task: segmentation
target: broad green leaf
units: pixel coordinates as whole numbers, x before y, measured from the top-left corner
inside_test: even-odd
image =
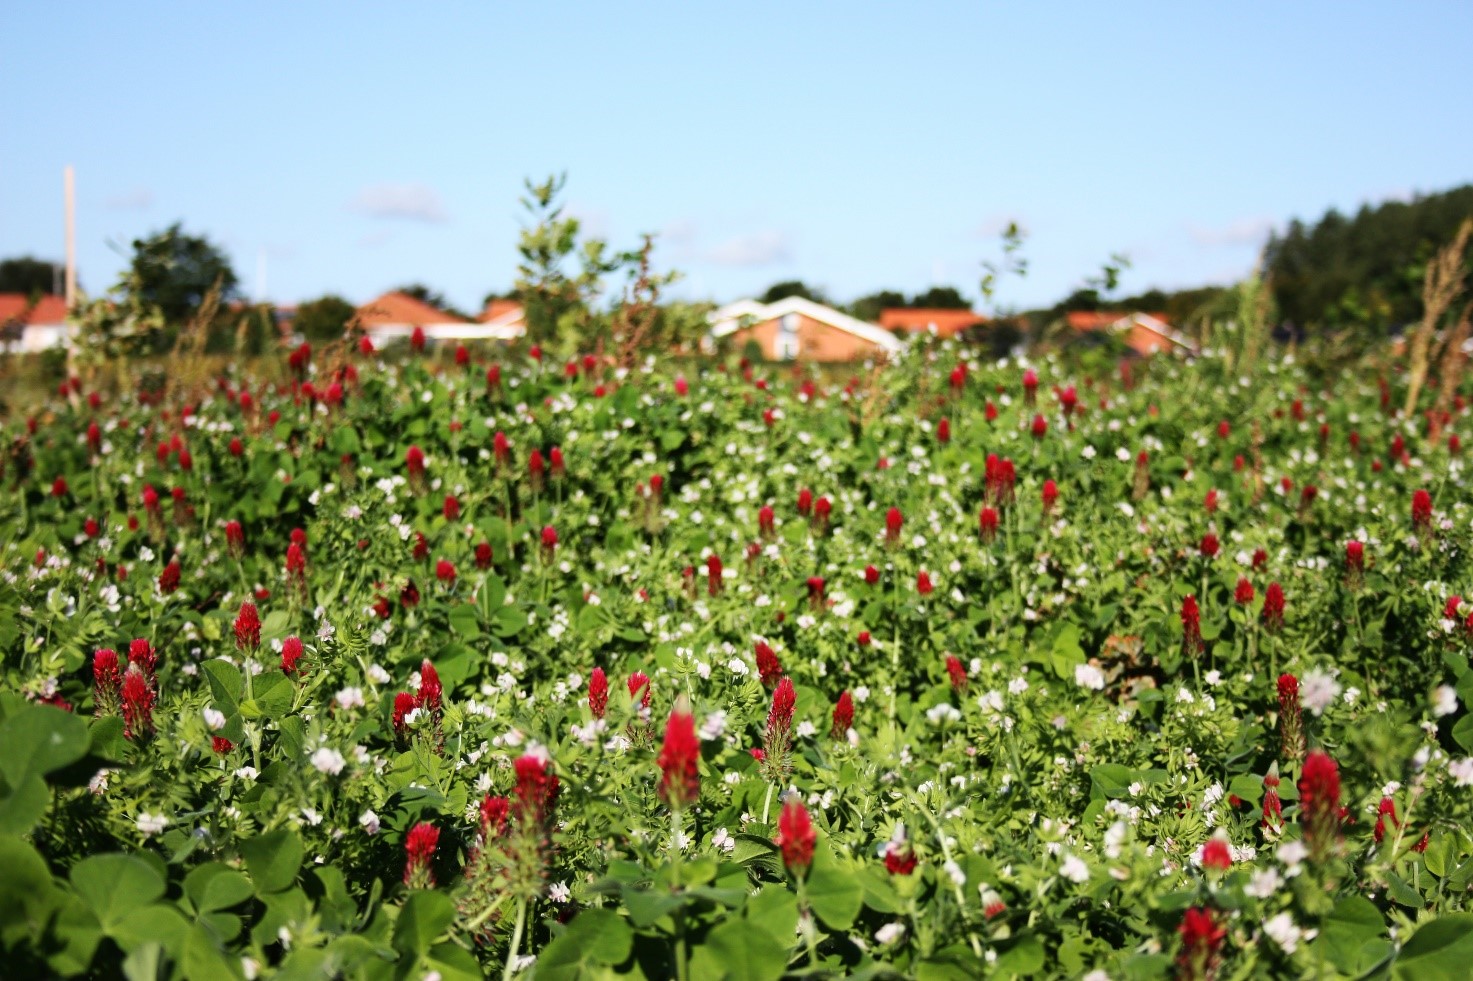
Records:
[[[1420,926],[1402,948],[1393,966],[1393,976],[1406,981],[1461,981],[1469,976],[1469,965],[1473,963],[1473,914],[1459,913],[1444,916]]]
[[[244,680],[239,668],[224,659],[217,658],[204,662],[202,668],[209,682],[212,694],[218,708],[227,715],[234,713],[244,692]]]
[[[128,911],[109,932],[123,950],[131,951],[151,942],[159,943],[170,956],[179,956],[189,929],[188,923],[175,907],[160,903],[156,903]]]
[[[0,834],[21,835],[29,831],[45,814],[50,802],[50,791],[43,779],[37,775],[28,775],[18,784],[13,784],[7,792],[0,792]]]
[[[799,914],[796,896],[785,887],[770,884],[748,900],[743,913],[749,922],[781,940],[795,937]]]
[[[539,955],[537,963],[537,978],[572,979],[588,976],[593,965],[611,967],[623,963],[631,953],[634,934],[628,922],[611,910],[594,908],[582,910],[567,926]]]
[[[1385,933],[1385,921],[1376,907],[1363,897],[1351,896],[1340,900],[1322,922],[1320,935],[1315,944],[1322,948],[1326,957],[1343,973],[1356,973],[1366,965],[1363,960],[1362,948]]]
[[[111,933],[128,914],[160,898],[166,889],[164,879],[153,866],[139,858],[121,853],[109,853],[84,859],[72,868],[70,878],[74,889],[92,911],[104,931]]]
[[[863,904],[863,887],[859,884],[851,870],[845,868],[826,846],[815,850],[814,860],[805,883],[807,897],[813,912],[831,928],[837,930],[846,930],[851,927]]]
[[[1130,784],[1136,780],[1136,771],[1123,765],[1106,763],[1097,765],[1089,771],[1094,794],[1112,799],[1118,799],[1127,795]]]
[[[291,886],[301,865],[304,854],[303,845],[295,833],[288,829],[281,829],[246,841],[240,847],[257,893],[262,895],[281,891]]]
[[[90,745],[90,736],[85,722],[74,714],[48,706],[31,705],[8,716],[0,725],[0,772],[12,786],[20,784],[30,775],[42,777],[82,758]]]
[[[717,926],[706,935],[705,942],[693,951],[690,963],[691,977],[719,979],[726,981],[775,981],[783,975],[787,966],[789,948],[762,928],[734,919]]]
[[[461,605],[452,608],[449,613],[449,624],[452,631],[467,639],[473,639],[482,635],[476,610],[473,606]]]
[[[446,930],[455,917],[456,909],[453,901],[443,893],[431,890],[418,890],[411,895],[399,912],[393,935],[394,948],[402,953],[418,956],[426,953],[439,935]]]
[[[682,906],[687,900],[665,891],[628,888],[623,893],[624,904],[630,915],[630,921],[636,927],[642,929],[651,925]]]

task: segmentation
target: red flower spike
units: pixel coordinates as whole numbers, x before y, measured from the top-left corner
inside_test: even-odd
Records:
[[[588,703],[594,718],[603,719],[606,710],[608,698],[608,683],[605,671],[600,667],[595,667],[591,673],[588,692]]]
[[[280,665],[283,673],[290,676],[296,673],[304,652],[304,648],[300,639],[294,636],[286,638],[283,642],[280,660]]]
[[[782,677],[783,671],[781,664],[773,648],[766,641],[758,640],[754,647],[756,663],[761,683],[768,688],[774,687]]]
[[[698,765],[700,754],[700,744],[696,736],[694,720],[690,713],[676,710],[668,719],[663,744],[657,762],[663,772],[658,794],[673,810],[680,810],[699,799],[699,780]]]
[[[257,609],[254,604],[248,602],[242,604],[237,617],[234,622],[234,630],[237,649],[253,654],[260,646],[261,623]]]
[[[852,727],[854,718],[854,706],[852,697],[849,691],[845,690],[840,695],[833,709],[830,734],[833,739],[843,739]]]
[[[794,796],[790,796],[785,803],[778,822],[778,833],[773,840],[778,847],[786,868],[795,875],[803,875],[811,864],[817,837],[808,812],[802,803]]]
[[[406,838],[405,844],[406,860],[404,875],[404,883],[411,888],[433,888],[436,882],[431,868],[439,837],[439,829],[431,823],[421,822],[413,826]]]

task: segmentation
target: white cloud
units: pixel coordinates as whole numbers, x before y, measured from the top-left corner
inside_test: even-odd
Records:
[[[387,184],[366,186],[352,202],[352,209],[374,218],[399,219],[436,223],[446,221],[448,217],[436,192],[427,186],[419,183]]]
[[[152,206],[154,199],[153,192],[149,189],[141,186],[107,197],[104,201],[104,207],[110,210],[146,210]]]
[[[1188,234],[1196,244],[1204,246],[1231,246],[1260,245],[1268,238],[1275,225],[1274,220],[1264,217],[1250,217],[1236,220],[1221,228],[1206,228],[1198,226],[1188,226]]]
[[[760,266],[786,262],[792,258],[788,234],[779,230],[765,230],[734,237],[704,252],[701,257],[714,264],[732,266]]]

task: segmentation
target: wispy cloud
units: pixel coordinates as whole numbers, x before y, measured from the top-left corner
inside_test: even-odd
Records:
[[[104,207],[109,210],[145,210],[151,207],[154,201],[153,192],[149,189],[141,186],[107,197],[104,201]]]
[[[370,217],[384,219],[395,219],[435,223],[447,221],[448,217],[436,192],[427,186],[419,183],[385,184],[370,185],[362,189],[352,202],[353,209]]]
[[[792,257],[790,239],[785,231],[770,229],[733,237],[703,252],[701,256],[704,260],[719,265],[748,267],[770,265],[789,261]]]
[[[1204,246],[1232,246],[1259,245],[1267,239],[1276,224],[1273,220],[1265,217],[1251,217],[1239,219],[1220,228],[1209,228],[1198,226],[1189,226],[1188,233],[1196,244]]]

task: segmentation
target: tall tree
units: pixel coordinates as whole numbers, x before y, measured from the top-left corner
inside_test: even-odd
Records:
[[[57,265],[31,256],[23,256],[0,261],[0,293],[21,293],[34,296],[52,294],[58,288]]]
[[[971,309],[971,302],[954,287],[948,286],[933,286],[924,292],[916,294],[909,305],[915,308],[940,309]]]
[[[205,238],[186,234],[177,222],[149,238],[135,240],[132,244],[131,274],[127,279],[127,286],[141,304],[158,309],[168,325],[177,326],[188,322],[199,309],[211,287],[219,287],[221,302],[237,297],[238,280],[228,259],[222,250]]]
[[[882,290],[862,297],[850,304],[849,313],[859,319],[870,322],[877,321],[883,310],[906,306],[906,298],[902,293],[891,290]]]
[[[795,296],[803,298],[814,302],[827,304],[829,301],[825,293],[817,287],[811,287],[800,280],[788,280],[771,285],[760,298],[760,302],[767,303],[772,303]]]
[[[1332,208],[1312,225],[1296,219],[1282,232],[1273,233],[1263,252],[1262,265],[1284,320],[1298,328],[1335,330],[1349,328],[1374,336],[1418,320],[1422,314],[1422,289],[1426,270],[1437,251],[1454,238],[1461,222],[1473,213],[1473,185],[1465,185],[1445,192],[1360,208],[1352,217]],[[1473,270],[1472,255],[1466,268]]]
[[[336,295],[329,294],[314,300],[300,304],[293,319],[293,328],[307,340],[327,342],[343,337],[348,324],[357,312],[351,303]]]

